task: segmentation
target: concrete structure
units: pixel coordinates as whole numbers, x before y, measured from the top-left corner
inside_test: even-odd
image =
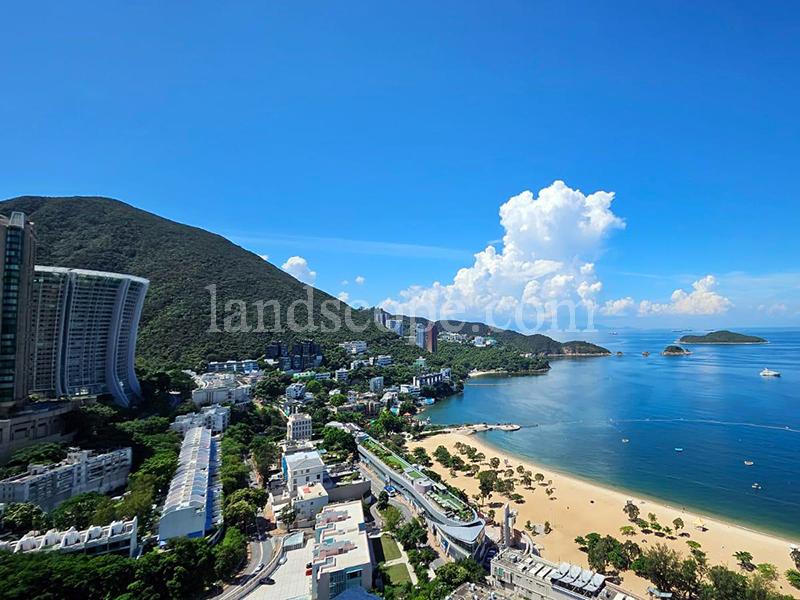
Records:
[[[399,390],[401,394],[407,394],[415,397],[419,396],[421,391],[419,386],[412,384],[401,384]]]
[[[202,537],[209,531],[222,523],[221,486],[218,480],[218,470],[219,460],[217,442],[212,436],[210,430],[204,427],[196,427],[186,431],[178,460],[178,467],[171,483],[159,522],[158,536],[160,543],[176,537]]]
[[[251,399],[251,386],[246,383],[240,383],[233,373],[207,373],[194,378],[197,388],[192,391],[192,402],[197,406],[203,406],[213,404],[248,404]]]
[[[334,375],[335,381],[340,382],[347,383],[349,375],[347,369],[342,368],[336,370]]]
[[[359,455],[364,463],[381,478],[382,483],[392,485],[407,498],[410,503],[425,520],[443,550],[453,558],[458,559],[472,556],[480,558],[484,552],[485,523],[469,505],[457,497],[444,486],[429,479],[419,467],[412,465],[365,433],[360,433],[356,435]]]
[[[212,434],[216,434],[224,432],[227,428],[230,422],[230,407],[215,404],[210,406],[204,406],[199,413],[191,413],[177,416],[174,421],[170,426],[171,430],[184,434],[190,429],[196,427],[205,427],[211,430]]]
[[[431,373],[414,376],[412,380],[413,385],[419,388],[435,385],[444,381],[444,375],[440,372],[435,373]]]
[[[67,415],[75,409],[74,402],[38,402],[26,404],[19,403],[13,406],[13,410],[3,418],[0,418],[0,460],[5,460],[15,451],[35,443],[48,442],[63,442],[68,441],[72,438],[72,434],[69,430]]]
[[[393,359],[391,355],[379,355],[373,358],[373,363],[375,366],[382,367],[389,366],[393,364]]]
[[[358,340],[354,341],[343,342],[338,345],[350,354],[355,355],[360,354],[366,352],[367,348],[367,343],[362,340]]]
[[[50,511],[64,501],[80,493],[89,492],[107,493],[125,486],[130,472],[132,456],[131,448],[125,448],[102,454],[95,454],[87,450],[72,449],[65,460],[59,463],[48,465],[29,464],[26,473],[5,479],[0,482],[0,503],[29,502],[37,505],[46,511]]]
[[[384,378],[381,376],[377,376],[369,379],[369,386],[370,392],[379,393],[383,391],[384,383]]]
[[[290,491],[294,490],[300,486],[317,482],[322,483],[325,471],[325,466],[318,451],[314,450],[312,451],[303,451],[290,454],[284,454],[282,461],[282,469],[286,486]]]
[[[374,311],[374,319],[375,323],[385,328],[389,315],[386,311],[381,308],[376,308]]]
[[[399,336],[403,336],[405,331],[404,324],[402,319],[387,319],[385,324],[386,328],[392,331]]]
[[[294,400],[303,399],[305,395],[306,389],[305,384],[297,382],[299,383],[293,383],[286,387],[285,392],[286,398]]]
[[[74,527],[66,531],[59,531],[52,529],[43,534],[37,535],[30,533],[15,541],[0,541],[0,552],[5,551],[15,553],[42,552],[49,551],[77,553],[84,553],[94,556],[112,553],[122,554],[132,558],[135,554],[137,549],[137,517],[129,521],[113,521],[110,525],[102,526],[93,526],[78,532]]]
[[[316,516],[315,539],[312,563],[312,599],[317,600],[330,600],[349,589],[359,587],[368,590],[372,588],[373,570],[373,560],[370,543],[367,535],[362,505],[360,501],[329,505]]]
[[[13,212],[9,218],[0,215],[0,248],[2,252],[2,261],[0,261],[0,301],[2,305],[0,312],[0,410],[7,410],[28,397],[29,390],[28,369],[30,346],[31,298],[37,240],[34,231],[33,225],[22,212]]]
[[[632,594],[608,582],[604,575],[564,562],[559,564],[553,563],[539,556],[526,554],[517,550],[505,549],[491,560],[491,572],[494,588],[500,590],[502,594],[515,598],[523,598],[529,600],[582,600],[594,598],[601,600],[638,600]]]
[[[428,323],[417,323],[415,331],[415,343],[418,347],[423,348],[429,352],[434,353],[438,350],[438,328],[437,324],[433,322]]]
[[[292,506],[296,512],[296,524],[299,526],[306,526],[314,522],[316,515],[327,505],[329,500],[328,493],[323,485],[317,482],[306,485],[299,486],[296,491],[296,495],[292,501]]]
[[[141,391],[134,369],[135,348],[139,321],[149,283],[146,279],[123,274],[67,268],[36,266],[31,290],[31,351],[29,359],[28,378],[30,392],[49,397],[95,395],[110,394],[119,405],[128,406],[141,396]]]
[[[259,370],[258,363],[255,359],[246,359],[240,361],[234,360],[230,360],[223,362],[213,361],[208,363],[208,372],[227,372],[250,373]]]
[[[306,413],[297,413],[289,415],[287,422],[287,440],[297,442],[305,440],[310,440],[312,437],[312,419],[310,415]]]

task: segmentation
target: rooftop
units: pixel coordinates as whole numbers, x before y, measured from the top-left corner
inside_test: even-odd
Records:
[[[292,470],[301,469],[309,469],[319,467],[325,467],[319,452],[315,450],[310,451],[305,451],[292,453],[284,456],[284,460],[286,461],[287,468]]]
[[[355,501],[339,504],[329,505],[317,515],[315,529],[317,540],[313,552],[313,561],[316,573],[333,572],[371,562],[370,545],[365,529],[363,508],[360,501]]]

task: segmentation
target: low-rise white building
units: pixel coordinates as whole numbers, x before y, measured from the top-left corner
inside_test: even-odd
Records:
[[[217,404],[203,407],[199,413],[191,413],[177,416],[174,421],[170,426],[171,430],[184,434],[190,429],[194,427],[207,427],[214,434],[218,434],[226,430],[230,422],[230,407]]]
[[[192,391],[192,402],[197,406],[203,406],[213,404],[245,404],[251,401],[251,385],[238,382],[235,375],[231,373],[207,373],[194,378],[198,387]]]
[[[348,352],[353,355],[360,354],[366,352],[367,348],[367,343],[361,340],[352,341],[343,342],[338,345]]]
[[[415,385],[411,384],[400,384],[400,394],[408,394],[415,397],[419,396],[421,391],[419,387]]]
[[[178,459],[178,466],[171,483],[159,522],[159,541],[163,542],[176,537],[202,537],[210,530],[222,523],[221,488],[218,478],[218,468],[219,460],[217,444],[209,429],[204,427],[195,427],[186,431]]]
[[[393,359],[391,355],[379,355],[373,358],[373,363],[375,366],[384,367],[389,366],[393,364]]]
[[[306,413],[297,413],[289,415],[287,422],[287,440],[297,442],[311,439],[312,435],[312,419],[310,415]]]
[[[328,493],[321,483],[315,483],[299,486],[296,491],[296,495],[292,500],[292,506],[296,513],[297,525],[304,526],[314,521],[315,517],[328,503]]]
[[[102,526],[92,526],[85,530],[79,531],[73,527],[66,531],[60,531],[52,529],[43,534],[38,535],[30,533],[15,541],[0,541],[0,550],[15,553],[40,552],[47,551],[86,553],[94,556],[104,554],[115,553],[124,554],[130,557],[134,557],[137,547],[137,518],[127,521],[113,521],[110,525]]]
[[[340,382],[346,383],[348,380],[348,370],[346,369],[342,368],[335,371],[335,381]]]
[[[349,589],[358,587],[368,590],[372,588],[373,568],[373,558],[370,543],[366,531],[363,507],[360,501],[327,505],[316,517],[315,530],[315,540],[312,563],[312,599],[317,600],[330,600]]]
[[[303,399],[305,395],[306,391],[306,387],[304,383],[296,382],[286,387],[285,392],[286,398],[292,400],[296,400]]]
[[[47,465],[31,464],[25,473],[0,481],[0,503],[16,503],[29,502],[37,505],[46,511],[50,511],[64,501],[80,493],[90,492],[107,493],[125,486],[130,472],[132,457],[131,448],[124,448],[99,454],[87,450],[71,449],[66,459],[58,463]]]
[[[310,451],[297,452],[283,456],[282,463],[282,468],[286,487],[290,490],[294,490],[299,486],[314,483],[322,483],[324,478],[325,466],[318,451],[314,450]]]

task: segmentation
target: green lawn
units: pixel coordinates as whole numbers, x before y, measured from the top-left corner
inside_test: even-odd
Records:
[[[381,546],[383,551],[384,558],[387,562],[401,557],[401,553],[397,543],[391,536],[383,535],[380,539]]]
[[[411,581],[406,564],[397,564],[384,568],[384,575],[389,581],[384,583],[394,586],[398,586]]]

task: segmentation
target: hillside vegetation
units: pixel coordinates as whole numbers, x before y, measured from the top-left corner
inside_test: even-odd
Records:
[[[36,264],[119,272],[148,278],[150,282],[140,326],[137,350],[140,365],[157,367],[193,367],[206,360],[257,357],[263,354],[265,344],[272,339],[294,340],[310,336],[329,347],[337,342],[352,339],[363,339],[379,347],[395,345],[399,338],[374,325],[372,310],[354,310],[325,292],[307,286],[255,254],[216,234],[166,219],[116,200],[99,197],[50,198],[26,196],[0,202],[0,213],[23,211],[34,221],[39,242]],[[464,333],[492,336],[511,350],[550,355],[608,352],[601,348],[582,342],[561,343],[543,335],[527,336],[514,332],[471,323],[465,325]],[[233,312],[224,308],[227,301],[243,301],[249,327],[236,332],[217,333],[212,330],[212,309],[210,285],[216,286],[217,328],[224,329],[224,318]],[[366,329],[359,333],[330,327],[335,319],[343,320],[346,312],[352,312],[352,322]],[[290,306],[297,322],[306,326],[306,331],[296,332],[285,330]],[[258,324],[255,302],[263,302],[263,329],[252,331]],[[482,360],[468,360],[473,364],[487,362]],[[502,355],[489,353],[496,360]],[[229,322],[239,326],[238,318]]]
[[[679,342],[686,344],[748,344],[767,343],[766,339],[759,337],[742,334],[725,330],[719,330],[701,336],[693,335],[686,335],[680,338]]]

